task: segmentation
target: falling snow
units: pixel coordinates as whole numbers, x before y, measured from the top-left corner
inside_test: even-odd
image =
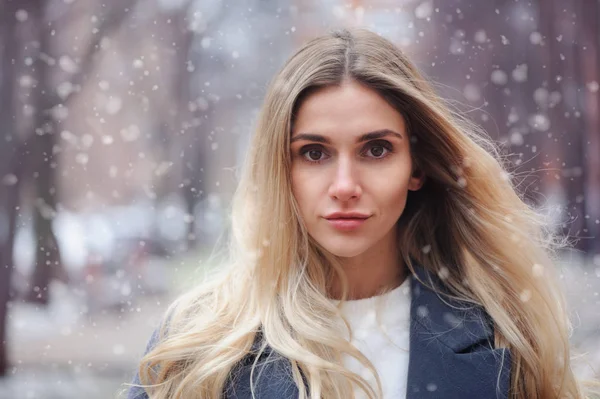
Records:
[[[8,348],[11,356],[7,379],[0,380],[0,396],[33,398],[112,397],[121,383],[128,382],[150,334],[175,296],[192,287],[213,264],[206,258],[228,231],[230,201],[271,78],[300,43],[330,28],[348,25],[366,26],[395,42],[437,83],[433,87],[496,141],[511,170],[493,175],[497,182],[521,188],[551,223],[552,230],[576,238],[576,250],[560,251],[556,269],[564,286],[574,326],[571,340],[577,351],[591,354],[586,359],[600,371],[599,331],[600,281],[600,189],[594,167],[600,166],[597,110],[600,75],[591,61],[600,45],[591,28],[598,25],[599,14],[581,15],[584,1],[564,2],[558,10],[542,2],[507,2],[495,8],[473,0],[460,3],[422,0],[395,5],[373,2],[237,2],[171,0],[91,2],[84,7],[76,0],[52,0],[43,8],[7,1],[8,39],[0,37],[3,55],[13,52],[0,69],[0,94],[8,93],[11,106],[0,109],[0,124],[5,129],[0,152],[0,160],[17,159],[13,162],[0,162],[0,193],[19,193],[18,202],[0,204],[0,240],[9,235],[8,214],[16,215],[12,284],[17,297],[7,303]],[[465,194],[478,187],[477,176],[470,175],[474,159],[466,159],[448,186]],[[68,277],[68,283],[56,277],[46,285],[31,281],[36,267],[54,265]],[[36,228],[38,214],[56,236],[58,251],[37,239],[43,237]],[[275,246],[272,236],[266,235],[248,256],[255,261]],[[532,278],[545,279],[554,271],[551,264],[530,264]],[[536,303],[536,292],[523,286],[515,294],[522,303]],[[421,243],[420,256],[433,256],[438,245]],[[25,298],[29,292],[38,299],[48,294],[48,307]],[[449,264],[436,273],[443,280],[450,278],[453,270]],[[424,388],[429,392],[440,391],[439,381],[428,381]],[[444,314],[444,323],[460,328],[460,320]],[[431,317],[428,307],[416,308],[419,319]],[[589,369],[580,364],[575,369],[580,375],[591,376]],[[514,249],[519,250],[520,236],[512,235]],[[411,144],[422,144],[423,137],[411,136]],[[508,211],[504,223],[513,223],[515,215]],[[60,252],[59,261],[49,255]],[[254,194],[259,186],[249,185]]]

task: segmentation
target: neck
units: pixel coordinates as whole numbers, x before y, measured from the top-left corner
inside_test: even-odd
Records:
[[[347,278],[349,291],[347,299],[352,300],[367,298],[378,295],[382,290],[387,288],[392,289],[401,285],[404,281],[408,273],[405,266],[398,253],[397,246],[394,240],[394,245],[390,245],[387,251],[381,250],[384,248],[373,248],[355,257],[339,259]],[[340,279],[336,279],[332,284],[330,291],[330,298],[340,300],[342,296],[342,287]]]

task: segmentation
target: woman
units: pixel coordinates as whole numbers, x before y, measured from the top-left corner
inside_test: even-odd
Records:
[[[571,369],[568,338],[569,326],[561,293],[552,274],[551,247],[541,218],[519,198],[492,142],[459,115],[450,111],[402,52],[390,42],[366,29],[341,30],[312,40],[292,56],[271,82],[233,205],[230,267],[171,305],[164,322],[151,339],[128,397],[175,398],[508,398],[583,398],[582,390]]]

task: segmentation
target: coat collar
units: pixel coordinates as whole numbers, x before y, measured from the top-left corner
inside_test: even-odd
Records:
[[[494,334],[492,321],[483,308],[457,301],[441,296],[427,286],[440,287],[444,286],[439,278],[425,270],[422,266],[415,264],[415,275],[411,276],[411,300],[410,349],[406,399],[439,398],[451,399],[466,398],[509,398],[511,358],[509,349],[504,348],[494,348]]]
[[[415,275],[411,275],[410,348],[406,399],[442,398],[446,399],[471,398],[487,399],[508,398],[510,379],[511,358],[509,349],[493,347],[493,328],[491,320],[482,308],[451,300],[442,297],[427,286],[442,287],[440,279],[428,272],[421,266],[415,263]],[[259,361],[261,365],[255,372],[253,379],[256,383],[255,397],[262,399],[298,398],[298,390],[291,376],[291,369],[287,360],[267,348]],[[255,357],[251,356],[244,361],[234,373],[225,397],[242,399],[251,398],[250,387],[250,370]],[[255,343],[254,350],[259,347]]]
[[[492,321],[482,307],[452,300],[447,296],[441,279],[418,264],[414,264],[415,275],[411,275],[411,324],[417,324],[420,330],[424,330],[436,336],[436,339],[456,352],[464,352],[474,345],[488,341],[493,342],[493,326]],[[415,339],[421,338],[418,334]]]

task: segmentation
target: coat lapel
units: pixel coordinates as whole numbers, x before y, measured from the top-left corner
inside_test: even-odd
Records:
[[[257,359],[262,341],[262,333],[259,331],[253,344],[250,353],[232,370],[225,388],[223,397],[227,399],[252,399],[251,383],[254,384],[254,397],[258,399],[287,399],[298,398],[299,391],[293,379],[290,361],[267,346]],[[253,375],[251,375],[252,366],[256,360],[256,366]]]
[[[438,294],[411,276],[411,298],[410,350],[406,399],[443,398],[447,399],[470,398],[486,399],[499,398],[508,398],[510,379],[511,358],[509,348],[493,348],[493,332],[491,320],[481,307],[440,298]],[[440,286],[440,281],[418,265],[415,268],[416,275],[428,285]]]
[[[483,399],[508,398],[510,379],[511,358],[509,349],[494,349],[492,322],[482,308],[443,299],[411,275],[411,298],[410,349],[406,399],[431,399],[435,398],[452,399],[474,398]],[[252,381],[256,384],[255,397],[259,399],[289,399],[298,397],[298,390],[293,380],[289,361],[267,347],[259,359]],[[250,388],[250,370],[259,348],[261,338],[259,333],[251,352],[233,371],[224,396],[233,399],[252,399]],[[417,264],[414,270],[420,279],[430,285],[439,286],[441,281]]]

